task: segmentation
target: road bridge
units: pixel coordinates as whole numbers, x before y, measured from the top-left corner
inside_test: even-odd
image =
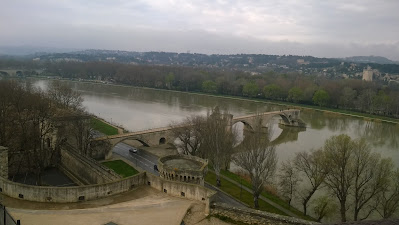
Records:
[[[145,146],[151,146],[168,143],[172,143],[175,138],[172,131],[175,127],[167,126],[169,127],[164,127],[128,133],[114,135],[101,137],[94,140],[95,141],[109,141],[112,147],[121,142],[128,140],[137,140]],[[230,127],[237,123],[242,122],[246,129],[252,130],[258,120],[258,118],[262,118],[262,125],[267,128],[267,125],[273,117],[277,116],[281,117],[280,124],[287,126],[300,127],[304,127],[305,125],[300,118],[300,110],[296,109],[292,109],[290,110],[283,110],[243,116],[237,117],[233,117],[230,122]],[[109,151],[109,152],[105,154],[105,158],[111,157],[113,151]]]

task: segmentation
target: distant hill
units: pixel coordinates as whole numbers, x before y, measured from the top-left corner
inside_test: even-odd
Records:
[[[344,61],[358,63],[369,63],[386,64],[399,64],[399,62],[397,61],[393,61],[384,57],[378,56],[354,56],[352,57],[347,57],[343,59]]]
[[[78,49],[61,48],[41,47],[30,46],[24,45],[26,46],[0,46],[0,55],[20,56],[24,56],[36,54],[40,53],[40,54],[61,53],[76,51]]]

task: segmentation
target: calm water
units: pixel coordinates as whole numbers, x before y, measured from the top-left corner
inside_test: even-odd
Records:
[[[139,88],[99,84],[63,81],[82,94],[84,100],[83,104],[87,111],[115,124],[120,125],[131,131],[135,131],[167,126],[173,122],[178,122],[190,115],[206,115],[209,110],[216,106],[228,111],[235,116],[253,114],[257,112],[274,111],[286,108],[276,105],[240,100],[235,100],[223,98],[176,92]],[[277,150],[280,162],[293,157],[296,152],[320,148],[329,137],[340,134],[347,134],[353,138],[365,137],[370,143],[375,151],[380,153],[385,157],[391,157],[397,166],[399,163],[399,125],[372,122],[348,116],[344,116],[307,110],[301,110],[301,118],[308,125],[305,131],[295,128],[288,128],[280,129],[277,124],[278,118],[274,119],[274,137],[279,144]],[[45,80],[33,80],[35,86],[45,88],[49,82]]]

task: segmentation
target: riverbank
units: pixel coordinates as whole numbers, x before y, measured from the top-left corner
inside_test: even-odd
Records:
[[[329,113],[360,118],[366,120],[377,122],[382,122],[391,123],[399,125],[399,119],[392,118],[379,115],[374,115],[353,111],[341,109],[335,109],[316,106],[279,101],[275,101],[264,99],[252,98],[240,96],[234,96],[214,94],[199,92],[190,92],[174,90],[160,89],[155,88],[143,87],[129,85],[110,83],[104,83],[96,81],[86,80],[78,80],[60,79],[72,82],[83,83],[87,83],[103,85],[110,85],[120,87],[129,87],[145,89],[159,91],[164,91],[194,95],[210,97],[225,98],[225,99],[243,101],[248,101],[256,103],[263,103],[275,105],[283,107],[292,108],[302,109],[307,110],[313,110],[325,113]],[[40,79],[55,80],[48,77],[31,77],[29,78],[38,78]]]

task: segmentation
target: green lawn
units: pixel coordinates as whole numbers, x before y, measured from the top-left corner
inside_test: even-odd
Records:
[[[304,216],[303,213],[295,208],[291,207],[288,203],[277,196],[267,191],[263,191],[261,195],[266,198],[276,203],[286,209],[289,210],[301,218],[307,220],[314,220],[314,219],[308,216]],[[252,185],[247,180],[243,179],[238,175],[226,170],[221,170],[221,174],[239,183],[242,183],[243,186],[250,188],[252,188]]]
[[[241,191],[241,188],[226,180],[222,178],[221,179],[221,185],[220,189],[250,206],[253,207],[253,195],[250,193],[244,190]],[[259,198],[259,202],[260,210],[287,216],[286,214],[278,209],[277,209],[271,205],[260,199]],[[215,186],[216,186],[216,176],[213,172],[208,172],[205,178],[205,181]]]
[[[139,172],[128,164],[121,160],[117,160],[113,161],[103,162],[102,164],[113,170],[118,174],[125,178],[126,177],[132,176],[139,173]]]
[[[118,130],[114,127],[108,124],[107,124],[100,120],[94,117],[91,117],[91,122],[90,120],[91,126],[92,128],[106,135],[114,135],[118,134]]]

